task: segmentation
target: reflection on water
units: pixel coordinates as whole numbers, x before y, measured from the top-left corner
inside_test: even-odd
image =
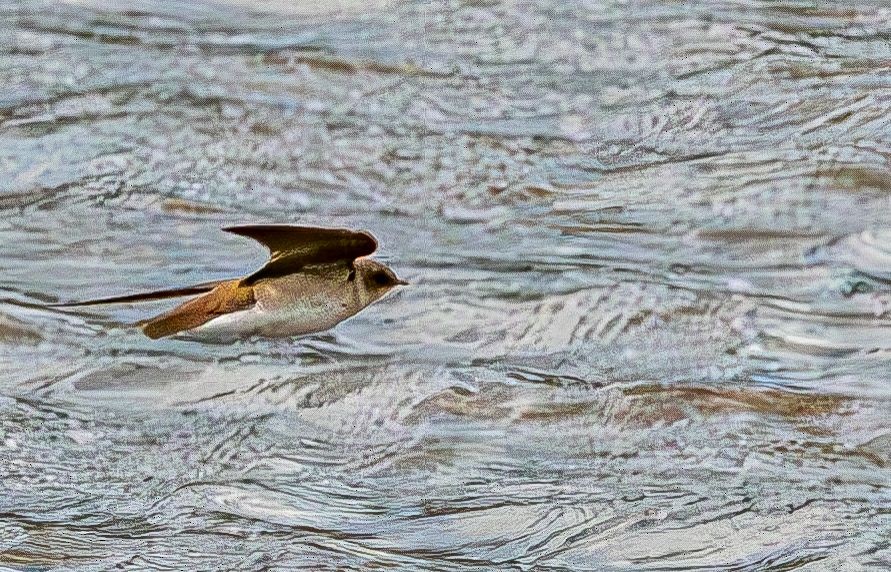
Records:
[[[883,569],[891,566],[890,378],[891,364],[890,13],[884,2],[561,2],[340,2],[333,13],[273,4],[138,2],[125,9],[97,0],[77,3],[4,3],[0,47],[0,269],[0,564],[20,569],[205,568],[629,570],[654,569]],[[380,238],[387,263],[414,284],[326,334],[295,341],[251,340],[229,346],[148,340],[126,325],[164,306],[49,310],[42,302],[102,296],[241,275],[263,262],[263,250],[219,231],[221,225],[281,221],[368,228]]]

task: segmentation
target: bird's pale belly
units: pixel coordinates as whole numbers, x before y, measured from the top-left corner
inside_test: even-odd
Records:
[[[293,337],[328,330],[363,308],[352,282],[337,281],[305,275],[266,281],[255,286],[256,303],[252,308],[217,317],[188,332],[189,337],[223,340],[253,336],[274,337]]]

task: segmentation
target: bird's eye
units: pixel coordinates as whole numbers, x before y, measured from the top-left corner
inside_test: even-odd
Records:
[[[372,279],[374,283],[380,286],[384,286],[390,284],[390,277],[386,273],[382,272],[378,272],[372,275]]]

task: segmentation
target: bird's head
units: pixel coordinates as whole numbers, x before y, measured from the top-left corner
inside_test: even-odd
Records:
[[[379,299],[397,286],[403,285],[407,285],[408,283],[398,278],[396,274],[389,268],[383,264],[375,260],[366,258],[360,258],[355,261],[354,265],[356,272],[356,278],[360,283],[369,299],[368,304]]]

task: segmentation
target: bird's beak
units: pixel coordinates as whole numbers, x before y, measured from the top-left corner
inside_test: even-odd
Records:
[[[409,285],[409,282],[405,281],[406,280],[399,279],[395,284],[404,286]]]

